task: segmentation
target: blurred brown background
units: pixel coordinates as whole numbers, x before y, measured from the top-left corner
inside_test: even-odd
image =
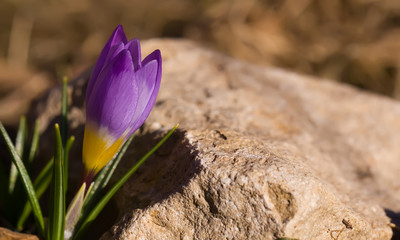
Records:
[[[16,124],[20,114],[24,113],[29,106],[28,102],[39,95],[48,88],[58,83],[64,74],[73,78],[93,64],[112,31],[118,23],[124,26],[128,38],[136,37],[142,40],[159,37],[187,38],[237,58],[263,65],[277,66],[298,72],[321,77],[334,81],[345,82],[363,89],[400,99],[400,0],[263,0],[144,0],[0,0],[0,120],[10,125]]]

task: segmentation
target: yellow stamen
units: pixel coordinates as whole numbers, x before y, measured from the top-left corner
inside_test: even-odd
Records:
[[[95,174],[103,168],[112,158],[120,149],[125,139],[120,138],[113,142],[111,137],[106,134],[99,134],[99,132],[96,128],[86,125],[85,129],[83,147],[83,161],[85,169],[85,172],[89,173],[91,170]]]

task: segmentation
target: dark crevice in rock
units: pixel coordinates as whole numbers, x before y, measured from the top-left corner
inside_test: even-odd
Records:
[[[215,203],[215,201],[212,195],[213,194],[208,191],[204,191],[204,197],[207,203],[208,203],[209,209],[212,214],[217,214],[219,213],[218,208]]]

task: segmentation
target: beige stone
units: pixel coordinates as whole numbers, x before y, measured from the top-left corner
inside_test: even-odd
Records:
[[[390,99],[359,91],[350,87],[289,72],[279,69],[262,67],[235,60],[203,48],[191,42],[172,40],[152,40],[143,43],[144,52],[148,53],[155,48],[160,48],[163,56],[163,79],[157,103],[145,125],[139,132],[116,174],[120,176],[130,166],[174,125],[180,123],[179,129],[174,135],[125,185],[115,197],[121,218],[101,239],[275,239],[285,237],[304,239],[391,239],[392,231],[386,211],[394,218],[400,210],[400,182],[396,179],[400,172],[400,104]],[[72,132],[78,136],[77,148],[73,154],[78,159],[84,115],[81,113],[84,78],[74,83],[71,116]],[[58,110],[54,107],[58,90],[54,90],[36,106],[36,111],[41,112],[42,130],[46,135],[49,123],[53,122]]]
[[[38,240],[40,239],[36,236],[28,234],[24,234],[16,232],[14,232],[8,229],[0,227],[0,240]]]

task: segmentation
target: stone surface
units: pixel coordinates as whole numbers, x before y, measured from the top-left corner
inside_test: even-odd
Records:
[[[152,49],[160,48],[163,55],[163,79],[157,103],[145,125],[140,131],[117,172],[119,176],[174,125],[180,123],[179,130],[125,185],[116,196],[115,204],[120,213],[120,219],[101,239],[274,239],[285,237],[304,239],[391,239],[393,233],[389,222],[399,220],[400,183],[397,179],[400,172],[400,106],[398,102],[327,81],[314,79],[277,69],[261,67],[232,59],[205,49],[191,42],[171,40],[152,40],[143,43],[144,52],[149,53]],[[79,159],[84,116],[82,112],[82,102],[86,76],[72,83],[71,129],[78,139],[72,157]],[[56,121],[59,105],[59,89],[54,89],[42,100],[36,104],[35,111],[40,113],[43,135],[49,134],[49,124]],[[80,175],[74,166],[80,164],[72,162],[74,170],[71,174]]]
[[[38,240],[40,239],[36,236],[27,234],[17,233],[19,232],[14,232],[8,229],[0,227],[0,240]]]

